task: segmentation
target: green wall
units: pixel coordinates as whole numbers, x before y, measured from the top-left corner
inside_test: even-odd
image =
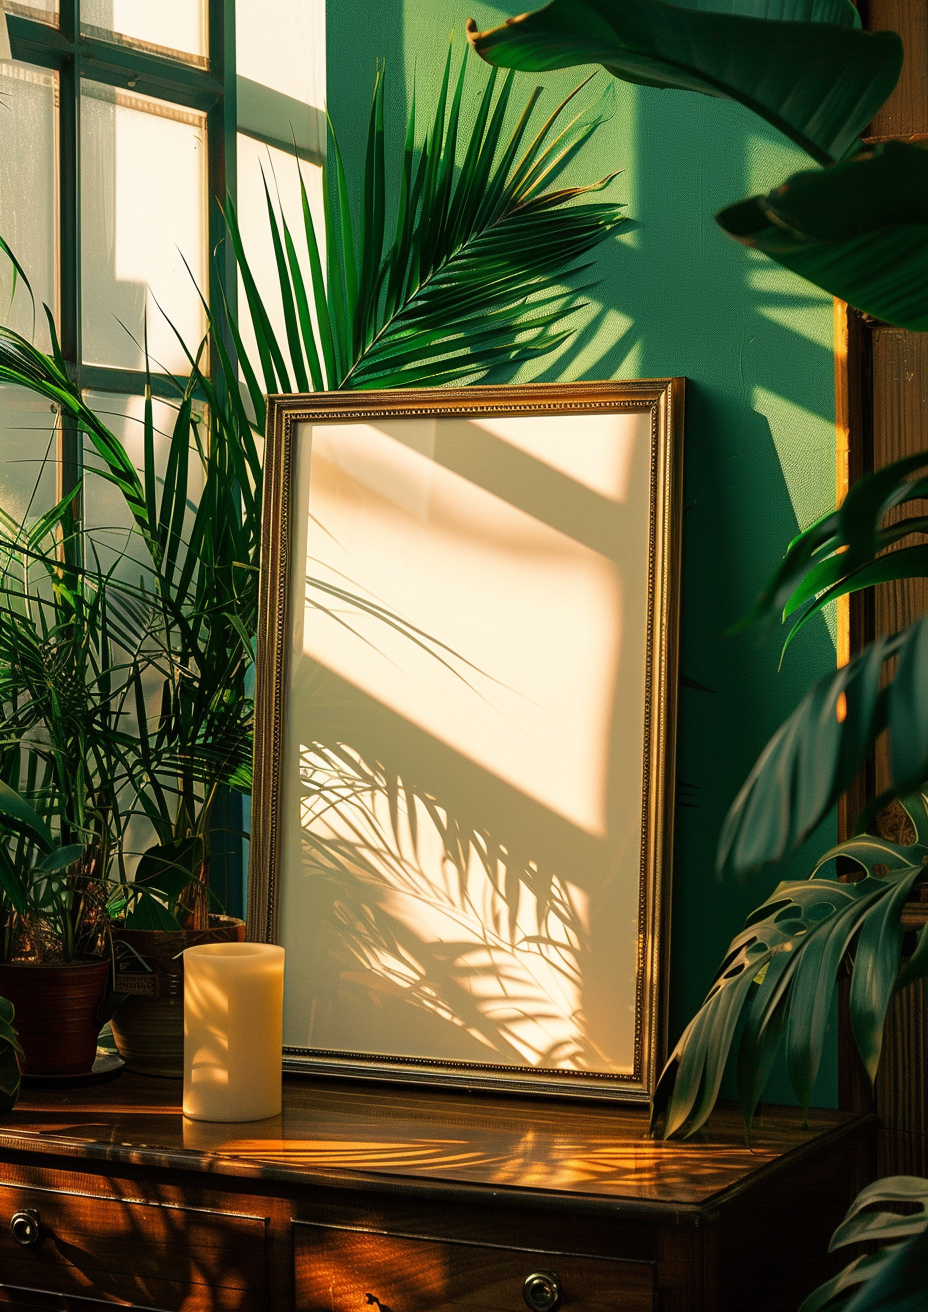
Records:
[[[811,165],[806,156],[741,107],[689,93],[665,92],[617,83],[600,71],[589,92],[591,100],[609,83],[616,89],[615,114],[573,166],[571,180],[590,180],[622,168],[608,195],[626,203],[632,226],[600,249],[595,272],[600,281],[581,331],[557,359],[523,369],[517,379],[616,379],[684,375],[687,379],[683,616],[681,666],[684,676],[709,690],[681,689],[671,971],[671,1029],[674,1040],[699,1004],[730,937],[777,880],[807,874],[810,859],[835,839],[829,822],[796,859],[746,885],[716,881],[713,856],[722,819],[761,747],[813,679],[834,665],[835,647],[824,620],[809,628],[778,673],[777,633],[728,637],[725,632],[748,608],[794,532],[834,504],[835,484],[832,300],[722,235],[711,215],[725,203],[775,185],[789,172]],[[349,168],[358,178],[376,56],[387,57],[388,109],[402,123],[413,79],[423,103],[432,107],[451,30],[462,46],[465,20],[472,16],[484,29],[522,10],[452,0],[330,0],[327,13],[328,104]],[[581,69],[535,77],[518,75],[526,92],[540,80],[548,110],[582,78]],[[828,1060],[820,1076],[815,1101],[826,1106],[835,1100],[834,1061]],[[772,1097],[790,1097],[780,1077]]]

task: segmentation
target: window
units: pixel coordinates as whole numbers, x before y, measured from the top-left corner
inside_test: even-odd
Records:
[[[14,63],[0,66],[6,111],[0,118],[0,133],[16,133],[19,149],[3,150],[4,171],[18,170],[15,186],[3,188],[0,229],[30,276],[38,302],[48,301],[58,322],[63,353],[80,384],[97,392],[137,395],[144,393],[144,338],[147,331],[156,392],[172,394],[166,375],[186,372],[172,324],[188,343],[197,343],[206,325],[196,286],[216,302],[218,270],[208,255],[221,237],[221,215],[212,200],[234,190],[235,100],[234,88],[234,21],[232,0],[28,0],[8,0],[8,27]],[[60,436],[60,487],[80,476],[81,456],[66,429]],[[28,305],[19,297],[16,327],[25,332]],[[37,342],[48,343],[44,325],[38,324]]]
[[[0,62],[0,231],[30,279],[38,313],[20,291],[11,303],[11,269],[0,266],[0,318],[47,350],[51,343],[41,304],[50,306],[68,367],[89,401],[131,451],[139,450],[146,340],[157,407],[168,427],[176,377],[189,371],[178,335],[195,350],[207,326],[199,291],[217,306],[220,274],[234,296],[234,266],[219,268],[211,252],[224,259],[222,216],[216,201],[234,190],[236,126],[234,3],[226,0],[9,0],[5,5],[12,61]],[[74,507],[104,547],[124,543],[130,516],[102,480],[83,480],[84,455],[78,431],[43,399],[6,386],[0,389],[0,504],[13,513],[46,509],[78,484],[83,489]],[[241,910],[241,853],[236,839],[223,871],[215,870],[214,889],[234,915]],[[229,830],[241,831],[240,798],[230,801]]]
[[[196,346],[206,325],[197,287],[217,306],[220,275],[234,303],[237,282],[216,200],[232,193],[240,170],[247,180],[239,218],[252,266],[276,323],[276,268],[267,227],[261,168],[273,167],[291,220],[299,219],[299,192],[293,155],[295,145],[316,207],[324,145],[325,0],[7,0],[0,4],[0,36],[5,12],[12,59],[0,63],[0,232],[29,276],[38,313],[20,290],[13,301],[10,267],[0,258],[0,319],[48,350],[51,340],[41,306],[51,308],[68,366],[90,404],[132,452],[140,454],[147,341],[157,413],[168,429],[176,376],[187,376],[187,363],[177,338]],[[92,530],[102,560],[110,565],[131,527],[127,510],[106,482],[84,476],[84,454],[76,430],[41,397],[0,385],[0,505],[15,515],[42,511],[77,485],[82,489],[73,509]],[[214,857],[213,887],[233,915],[242,908],[240,843],[230,837],[225,888]],[[247,799],[232,798],[224,823],[230,831],[247,830]],[[247,347],[253,338],[246,314],[242,329]],[[236,69],[236,47],[245,57]]]

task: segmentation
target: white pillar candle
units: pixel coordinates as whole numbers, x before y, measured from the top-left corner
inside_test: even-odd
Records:
[[[236,942],[205,944],[184,951],[184,1072],[183,1113],[192,1119],[222,1122],[242,1122],[273,1117],[282,1111],[282,1016],[284,949],[276,945]]]

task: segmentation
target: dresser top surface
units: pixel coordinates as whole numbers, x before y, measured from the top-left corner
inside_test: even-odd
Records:
[[[181,1115],[181,1082],[123,1073],[112,1082],[89,1087],[25,1088],[17,1108],[0,1119],[0,1152],[29,1151],[282,1181],[380,1182],[385,1186],[489,1187],[680,1206],[700,1205],[790,1153],[807,1151],[826,1138],[852,1133],[859,1122],[837,1111],[813,1111],[811,1132],[801,1129],[798,1109],[768,1109],[746,1148],[738,1109],[717,1110],[704,1141],[668,1144],[647,1138],[647,1110],[643,1107],[548,1101],[285,1076],[283,1115],[268,1120],[241,1124],[194,1122]]]

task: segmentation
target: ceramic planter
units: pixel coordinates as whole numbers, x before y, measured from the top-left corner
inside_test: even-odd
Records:
[[[183,1078],[183,950],[200,944],[227,941],[244,941],[245,921],[226,916],[210,915],[210,928],[203,930],[132,930],[116,925],[112,932],[116,944],[124,943],[134,951],[117,951],[116,991],[127,995],[110,1021],[117,1048],[130,1070],[144,1074]]]
[[[0,995],[8,999],[15,1008],[14,1026],[24,1053],[19,1061],[23,1076],[63,1076],[88,1074],[93,1067],[101,1023],[98,1017],[98,1009],[106,993],[111,962],[106,958],[57,966],[0,963]]]

